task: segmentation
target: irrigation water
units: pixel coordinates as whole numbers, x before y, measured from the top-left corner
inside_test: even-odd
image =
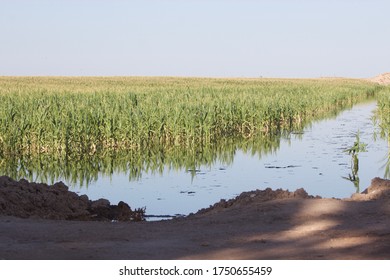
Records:
[[[354,193],[364,190],[370,183],[371,179],[377,176],[383,177],[389,148],[386,140],[380,138],[372,118],[376,105],[375,101],[356,105],[333,118],[315,122],[300,132],[292,133],[281,138],[278,148],[272,149],[267,153],[260,154],[238,149],[232,152],[233,156],[231,161],[214,160],[211,164],[198,166],[194,169],[182,168],[176,169],[167,167],[159,171],[153,170],[143,172],[135,179],[130,179],[128,172],[115,172],[110,175],[99,175],[96,180],[89,182],[88,186],[76,184],[63,179],[66,184],[73,185],[72,190],[80,194],[87,194],[91,199],[108,198],[113,204],[124,200],[132,207],[146,207],[146,215],[185,215],[210,205],[222,199],[231,199],[242,192],[270,187],[274,189],[281,188],[293,191],[298,188],[304,188],[309,194],[330,197],[342,198],[349,197]],[[358,132],[361,142],[367,144],[366,151],[359,153],[359,167],[357,174],[353,174],[351,156],[345,151],[354,144]]]

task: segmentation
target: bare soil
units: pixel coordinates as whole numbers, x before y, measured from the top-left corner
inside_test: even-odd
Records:
[[[59,182],[51,186],[41,183],[30,183],[26,180],[15,181],[6,176],[0,176],[0,214],[14,216],[23,218],[36,217],[47,219],[66,220],[80,220],[109,221],[113,220],[124,221],[140,221],[144,220],[144,209],[138,209],[132,210],[129,205],[121,201],[116,205],[111,205],[109,201],[105,199],[101,199],[94,201],[89,200],[86,195],[78,196],[76,193],[69,191],[67,186],[61,182]]]
[[[370,80],[370,81],[378,83],[384,85],[389,85],[390,83],[390,73],[384,73],[382,74],[381,74],[373,78],[368,79]]]
[[[136,222],[129,216],[124,221],[111,222],[112,216],[93,221],[98,215],[90,211],[93,203],[86,196],[80,197],[70,191],[61,182],[51,186],[43,184],[28,183],[25,179],[17,182],[7,177],[0,177],[0,259],[390,259],[390,181],[374,178],[370,187],[360,194],[356,194],[349,199],[325,199],[308,195],[303,189],[292,192],[268,189],[242,193],[236,198],[228,201],[222,200],[209,208],[187,217],[155,222]],[[96,208],[102,207],[107,210],[107,201],[98,201]]]

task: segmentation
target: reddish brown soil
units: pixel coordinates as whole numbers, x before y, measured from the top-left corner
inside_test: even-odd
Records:
[[[325,199],[309,196],[303,189],[292,192],[270,189],[243,193],[235,199],[227,201],[221,201],[208,209],[204,209],[193,215],[168,221],[150,222],[119,222],[101,221],[87,221],[94,215],[91,211],[92,204],[87,197],[80,197],[68,191],[62,183],[51,186],[37,184],[47,191],[55,193],[53,203],[46,202],[42,197],[43,190],[37,191],[36,184],[25,181],[16,182],[6,177],[1,177],[0,184],[0,259],[390,259],[390,181],[377,178],[373,179],[371,186],[364,192],[349,199]],[[17,194],[4,185],[24,189]]]

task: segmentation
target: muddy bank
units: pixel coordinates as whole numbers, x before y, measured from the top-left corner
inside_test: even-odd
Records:
[[[315,198],[320,199],[320,196],[311,196],[302,188],[292,192],[285,190],[280,189],[274,190],[270,188],[266,188],[265,190],[256,190],[242,193],[236,197],[228,200],[222,199],[210,207],[199,210],[195,215],[199,215],[209,213],[215,213],[227,208],[240,208],[255,202],[258,203],[275,200],[282,199],[294,198],[307,199],[311,199]]]
[[[373,179],[370,187],[360,194],[356,194],[348,199],[329,199],[310,196],[303,190],[292,191],[266,189],[243,193],[234,199],[221,201],[208,208],[187,217],[155,222],[108,222],[92,221],[92,203],[85,197],[70,192],[60,183],[50,186],[23,181],[17,182],[5,177],[0,177],[0,259],[182,259],[375,259],[390,259],[390,181],[377,178]],[[27,219],[15,217],[15,215],[31,217]],[[43,197],[58,197],[49,199],[45,202]],[[108,202],[100,200],[105,206]],[[42,196],[45,192],[54,192]],[[17,203],[24,205],[20,208]],[[84,207],[73,206],[80,204]]]
[[[297,190],[293,192],[281,189],[273,190],[270,188],[263,190],[256,190],[242,193],[235,198],[228,200],[223,199],[211,206],[207,208],[199,210],[195,215],[198,215],[212,213],[216,213],[228,208],[245,208],[245,206],[255,203],[263,203],[268,201],[286,199],[322,199],[322,197],[309,195],[303,188]],[[361,193],[357,193],[346,199],[342,199],[344,201],[365,201],[381,199],[390,199],[390,180],[382,179],[377,177],[377,178],[372,179],[370,186]],[[340,199],[334,199],[337,200],[342,200]]]
[[[38,218],[60,220],[77,220],[86,221],[90,220],[99,221],[145,221],[145,216],[144,209],[138,209],[132,210],[129,205],[121,201],[116,205],[111,205],[109,201],[105,199],[100,199],[95,201],[89,200],[87,195],[79,195],[71,191],[64,183],[60,182],[50,185],[39,183],[29,182],[23,179],[16,181],[9,177],[5,176],[0,176],[0,215],[13,216],[23,218]],[[322,198],[308,195],[304,189],[299,189],[294,192],[280,189],[274,190],[268,188],[264,190],[257,190],[249,192],[244,192],[235,198],[228,200],[223,199],[207,208],[201,209],[196,213],[189,216],[198,215],[211,212],[214,213],[222,209],[240,207],[245,205],[254,201],[263,202],[271,200],[291,198]]]
[[[25,218],[33,217],[38,218],[61,220],[79,220],[86,221],[90,220],[101,221],[113,220],[126,221],[140,221],[144,220],[144,209],[138,209],[132,210],[129,205],[123,202],[119,202],[118,205],[111,205],[109,201],[105,199],[100,199],[95,201],[89,200],[88,196],[84,195],[79,196],[75,193],[70,191],[64,183],[60,182],[51,185],[29,182],[25,180],[16,181],[6,176],[0,176],[0,215],[4,215]]]
[[[145,213],[144,209],[138,209],[132,210],[130,206],[124,202],[119,202],[118,205],[111,205],[109,201],[105,199],[101,199],[93,201],[89,199],[87,195],[79,195],[71,191],[64,183],[60,182],[50,185],[39,183],[29,182],[23,179],[16,181],[9,177],[5,176],[0,176],[0,215],[13,216],[23,218],[38,218],[60,220],[105,221],[145,221]],[[227,200],[223,199],[207,208],[201,209],[194,214],[188,216],[195,216],[204,214],[217,213],[229,208],[243,208],[254,203],[263,203],[268,201],[293,198],[298,199],[321,199],[321,197],[309,195],[304,189],[299,189],[293,192],[280,189],[274,190],[268,188],[264,190],[256,190],[242,193],[235,198]],[[381,199],[390,199],[390,180],[386,180],[379,178],[374,178],[368,188],[361,193],[354,194],[351,198],[344,200],[349,201],[363,201]]]

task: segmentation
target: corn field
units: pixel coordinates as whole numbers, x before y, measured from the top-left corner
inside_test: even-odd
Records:
[[[390,86],[388,86],[380,91],[377,95],[378,97],[378,104],[377,117],[379,120],[379,125],[381,129],[381,137],[389,139],[388,140],[388,144],[389,150],[388,148],[387,162],[384,167],[385,169],[385,173],[384,177],[386,178],[390,178]]]
[[[228,79],[115,77],[111,78],[20,77],[0,77],[0,157],[43,154],[69,155],[74,154],[94,154],[101,151],[144,150],[154,147],[162,147],[167,150],[173,147],[187,147],[215,144],[221,139],[237,138],[248,139],[261,135],[301,129],[307,122],[352,105],[357,102],[374,96],[382,87],[374,84],[357,80],[326,79],[308,80],[236,79]]]

